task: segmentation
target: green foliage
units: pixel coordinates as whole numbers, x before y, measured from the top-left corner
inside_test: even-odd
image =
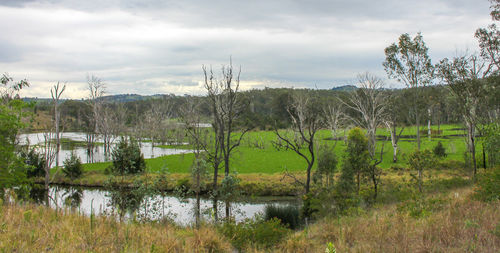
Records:
[[[73,180],[79,178],[82,174],[83,173],[81,161],[79,157],[77,156],[72,152],[70,157],[65,159],[63,163],[64,167],[62,171],[66,177],[67,177]]]
[[[30,106],[19,99],[18,92],[24,87],[29,85],[25,80],[12,84],[13,79],[10,77],[4,74],[0,79],[2,86],[0,89],[0,171],[0,193],[3,193],[5,189],[17,186],[22,186],[16,188],[25,188],[28,183],[26,175],[25,166],[21,158],[17,155],[16,138],[19,132],[19,130],[26,126],[22,121],[22,118],[26,117],[27,113],[23,110]]]
[[[355,175],[358,175],[368,168],[370,158],[368,148],[368,140],[359,128],[355,128],[349,131],[346,151],[343,162],[342,171],[337,184],[337,190],[340,195],[347,197],[353,193],[356,188],[354,180]]]
[[[264,211],[264,220],[268,221],[275,218],[280,220],[281,224],[285,225],[291,229],[297,229],[301,224],[299,209],[297,206],[291,205],[282,206],[278,205],[266,205]]]
[[[438,142],[434,148],[433,147],[433,152],[436,157],[445,157],[447,156],[446,151],[441,141],[438,141]]]
[[[44,157],[39,154],[33,147],[29,152],[25,149],[22,150],[20,154],[21,157],[24,161],[27,166],[27,171],[26,169],[27,176],[28,178],[35,177],[43,177],[45,174],[44,168],[45,166],[45,161]]]
[[[479,175],[477,183],[475,190],[474,198],[479,200],[488,202],[489,201],[493,201],[500,200],[500,167],[496,167],[486,171]]]
[[[313,175],[313,181],[322,185],[324,180],[324,186],[328,187],[334,184],[333,178],[337,168],[338,160],[336,155],[334,151],[329,148],[328,146],[324,145],[320,149],[318,156],[318,162],[317,169]]]
[[[500,164],[500,124],[496,123],[493,123],[486,126],[485,126],[484,147],[488,155],[488,161],[489,167],[494,167],[499,164]]]
[[[232,245],[240,252],[247,247],[251,246],[255,246],[259,248],[268,248],[277,244],[288,235],[290,231],[285,226],[281,224],[280,220],[275,218],[266,221],[259,217],[258,218],[245,220],[244,222],[237,223],[233,221],[224,222],[218,227],[218,231],[231,241]]]
[[[127,140],[126,138],[122,138],[115,149],[112,152],[113,169],[113,173],[121,175],[128,174],[134,174],[143,172],[146,168],[146,164],[143,155],[140,150],[138,143],[133,139]]]
[[[432,152],[431,151],[426,149],[427,150],[420,151],[416,151],[408,157],[408,164],[410,169],[416,171],[417,171],[418,175],[414,175],[412,174],[413,179],[416,180],[419,191],[422,192],[423,190],[423,173],[425,170],[429,170],[436,166],[436,161],[434,156]]]
[[[325,253],[336,253],[336,249],[333,243],[331,242],[330,241],[327,245],[326,250],[325,248]]]
[[[231,201],[237,199],[241,194],[240,190],[239,189],[239,184],[241,180],[238,178],[236,174],[229,174],[228,176],[224,177],[218,189],[217,190],[217,196],[222,200],[227,201]]]

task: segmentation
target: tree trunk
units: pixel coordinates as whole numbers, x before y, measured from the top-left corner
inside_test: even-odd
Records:
[[[417,150],[420,151],[421,144],[420,135],[420,119],[418,111],[416,114],[416,119],[417,135]]]
[[[432,133],[431,128],[431,110],[429,107],[428,112],[428,140],[431,141],[432,141],[431,137]]]

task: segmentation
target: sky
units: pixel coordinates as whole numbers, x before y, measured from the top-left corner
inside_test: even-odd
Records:
[[[388,80],[382,64],[385,58],[384,48],[397,41],[400,34],[409,33],[412,37],[421,31],[434,64],[444,57],[452,57],[464,51],[477,51],[478,46],[474,34],[475,30],[492,22],[489,15],[489,0],[383,0],[377,1],[341,0],[258,0],[248,1],[226,0],[98,0],[0,0],[0,73],[7,73],[16,80],[27,79],[32,85],[21,92],[24,97],[50,97],[50,88],[59,81],[67,86],[62,98],[87,98],[87,76],[99,77],[106,86],[106,94],[151,94],[204,95],[202,66],[212,67],[216,75],[232,58],[233,68],[241,68],[240,85],[242,90],[284,87],[325,89],[348,84],[355,84],[357,75],[367,71],[385,80],[388,87],[403,87],[393,80]]]

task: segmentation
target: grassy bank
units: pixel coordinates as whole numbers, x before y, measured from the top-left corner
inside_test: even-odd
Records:
[[[433,206],[429,207],[428,214],[423,217],[413,217],[399,208],[402,205],[388,205],[360,215],[343,217],[338,219],[325,219],[311,226],[306,230],[297,232],[281,245],[277,251],[290,252],[324,252],[328,243],[332,243],[338,252],[500,252],[500,201],[488,203],[472,200],[470,196],[471,189],[468,187],[463,189],[452,191],[448,193],[428,196],[428,199],[439,200],[445,203],[441,207]]]

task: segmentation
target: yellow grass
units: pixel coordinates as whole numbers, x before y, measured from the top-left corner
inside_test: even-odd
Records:
[[[372,211],[362,217],[345,217],[338,219],[321,221],[311,226],[306,231],[297,232],[280,245],[276,251],[289,252],[324,252],[328,242],[333,242],[338,252],[500,252],[500,211],[500,202],[487,203],[470,200],[470,188],[466,190],[453,191],[449,196],[451,199],[447,207],[424,218],[414,218],[396,211],[395,206],[386,206],[382,209]]]
[[[56,211],[42,206],[28,205],[3,205],[1,210],[0,223],[0,251],[5,252],[131,252],[229,252],[231,248],[229,243],[225,241],[210,227],[203,227],[199,229],[184,228],[186,229],[177,228],[167,224],[127,224],[117,222],[114,218],[96,217],[91,228],[91,219],[68,210]]]

